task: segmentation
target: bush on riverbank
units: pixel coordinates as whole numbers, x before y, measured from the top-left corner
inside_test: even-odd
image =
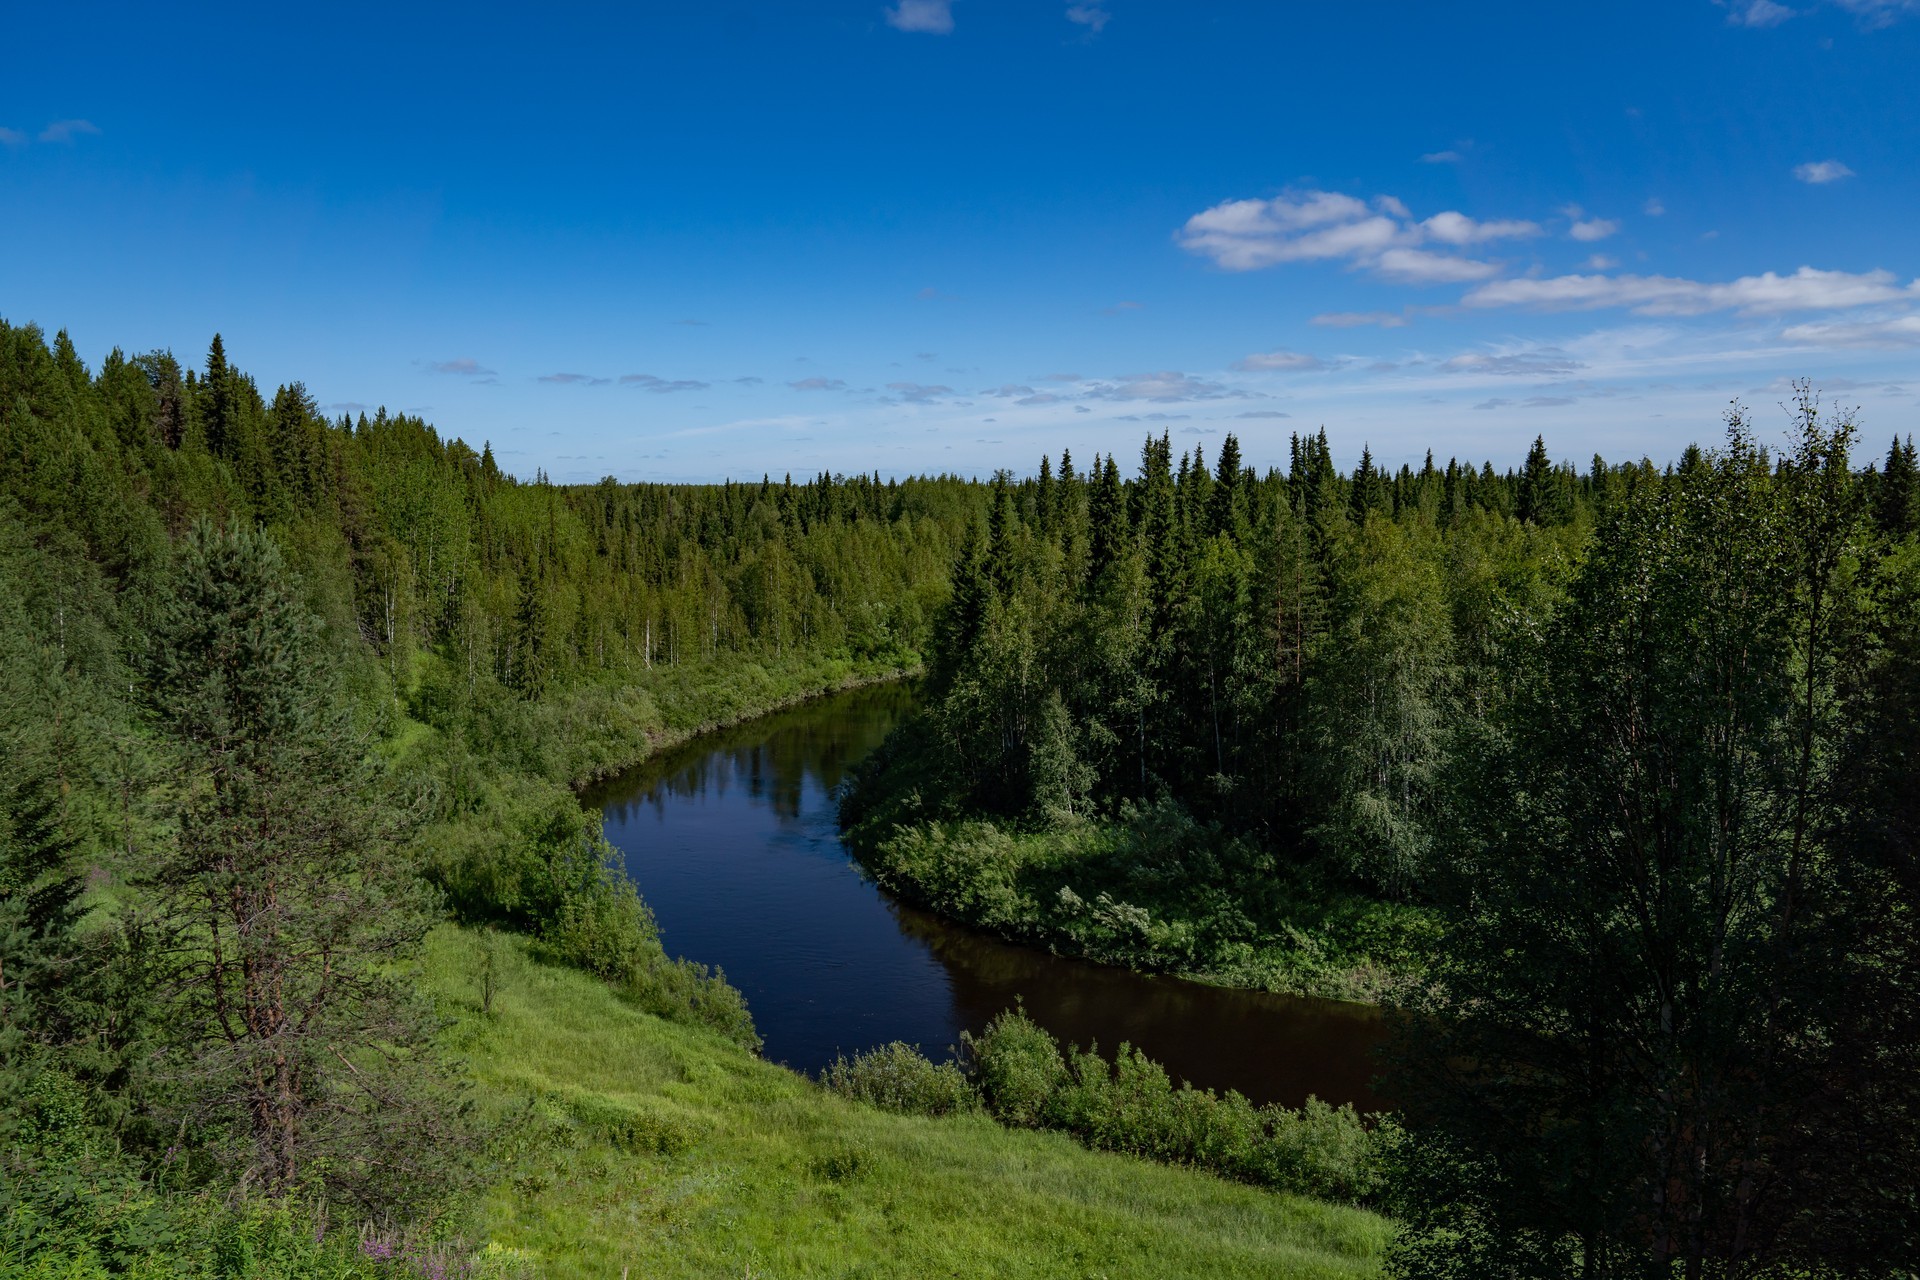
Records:
[[[1241,1094],[1174,1086],[1163,1067],[1126,1043],[1110,1061],[1093,1048],[1063,1050],[1053,1037],[1018,1008],[1001,1013],[978,1037],[963,1033],[963,1064],[934,1064],[910,1046],[897,1042],[834,1064],[821,1076],[824,1086],[842,1095],[896,1113],[936,1116],[981,1108],[1009,1127],[1049,1129],[1070,1133],[1091,1148],[1197,1169],[1271,1189],[1350,1203],[1363,1203],[1379,1192],[1391,1120],[1364,1121],[1349,1104],[1336,1108],[1311,1097],[1300,1109],[1254,1105]]]
[[[979,1096],[961,1069],[954,1063],[933,1063],[910,1045],[896,1041],[849,1059],[841,1055],[822,1072],[821,1084],[840,1095],[899,1114],[935,1116],[972,1112],[980,1109]]]

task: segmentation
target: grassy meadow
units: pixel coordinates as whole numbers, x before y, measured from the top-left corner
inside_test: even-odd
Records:
[[[847,1101],[702,1029],[669,1023],[631,1008],[606,984],[578,971],[544,963],[524,938],[449,926],[429,936],[421,983],[453,1023],[449,1036],[474,1078],[476,1104],[514,1135],[506,1173],[484,1197],[475,1225],[494,1257],[515,1259],[541,1277],[1066,1276],[1358,1277],[1376,1274],[1389,1231],[1385,1220],[1369,1212],[1247,1188],[1196,1172],[1088,1150],[1064,1135],[1010,1130],[981,1115],[932,1119],[893,1115]],[[494,982],[487,1002],[481,977],[490,967]]]

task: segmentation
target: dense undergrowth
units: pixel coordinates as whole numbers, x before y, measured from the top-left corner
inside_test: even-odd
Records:
[[[1109,964],[1279,992],[1372,1002],[1387,999],[1417,980],[1436,935],[1431,916],[1417,905],[1383,899],[1311,865],[1290,867],[1255,840],[1200,821],[1170,798],[1145,806],[1122,801],[1114,817],[1077,817],[1039,825],[956,813],[941,803],[924,722],[910,722],[865,763],[841,802],[848,840],[865,869],[884,887],[927,908],[1006,937]]]

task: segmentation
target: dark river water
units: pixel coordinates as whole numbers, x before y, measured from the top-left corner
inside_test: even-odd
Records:
[[[1371,1050],[1382,1035],[1379,1014],[1368,1007],[1219,988],[1096,965],[1005,942],[902,904],[863,878],[839,839],[832,790],[913,704],[909,687],[894,683],[832,696],[699,740],[598,787],[587,799],[603,807],[605,832],[658,918],[668,952],[720,967],[746,997],[769,1059],[815,1074],[831,1060],[895,1040],[916,1044],[936,1059],[1020,997],[1031,1015],[1064,1042],[1096,1043],[1109,1054],[1123,1040],[1138,1046],[1180,1078],[1208,1088],[1238,1090],[1255,1101],[1298,1105],[1307,1095],[1374,1108]]]

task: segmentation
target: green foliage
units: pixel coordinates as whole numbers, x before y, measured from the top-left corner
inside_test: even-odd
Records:
[[[841,1055],[822,1072],[821,1083],[836,1094],[898,1114],[932,1116],[959,1114],[976,1110],[982,1104],[966,1076],[955,1063],[933,1063],[914,1047],[896,1041],[848,1059]]]
[[[1913,1098],[1914,1072],[1888,1056],[1888,1029],[1907,1026],[1909,1004],[1886,985],[1912,932],[1882,909],[1909,872],[1854,823],[1891,797],[1849,768],[1852,727],[1879,722],[1872,600],[1863,591],[1861,498],[1847,459],[1852,421],[1827,419],[1803,390],[1784,457],[1770,457],[1735,413],[1724,449],[1698,455],[1661,483],[1639,483],[1611,503],[1565,607],[1462,782],[1465,818],[1442,897],[1448,931],[1422,1018],[1408,1020],[1395,1094],[1404,1099],[1416,1143],[1407,1158],[1402,1274],[1588,1276],[1667,1274],[1884,1274],[1914,1266],[1914,1253],[1860,1206],[1913,1204],[1914,1131],[1881,1109]],[[1877,746],[1910,752],[1911,724]],[[1882,1119],[1871,1131],[1858,1123],[1863,1106]],[[1873,1027],[1851,1012],[1872,998]]]
[[[883,886],[944,914],[1011,937],[1133,968],[1195,974],[1278,991],[1351,998],[1378,998],[1420,971],[1433,934],[1429,911],[1417,905],[1382,901],[1302,877],[1277,876],[1274,859],[1250,840],[1198,822],[1172,800],[1139,810],[1126,805],[1118,819],[1022,833],[985,820],[911,822],[912,811],[896,804],[873,815],[854,807],[870,793],[855,792],[844,815],[859,819],[850,833],[868,870]]]
[[[1197,1168],[1270,1188],[1355,1203],[1378,1193],[1389,1128],[1369,1128],[1350,1106],[1335,1108],[1311,1097],[1301,1109],[1254,1105],[1235,1091],[1221,1095],[1172,1082],[1161,1066],[1126,1044],[1110,1062],[1094,1049],[1061,1051],[1058,1042],[1017,1008],[995,1018],[980,1036],[964,1036],[967,1069],[990,1111],[1005,1124],[1066,1130],[1092,1147]]]

